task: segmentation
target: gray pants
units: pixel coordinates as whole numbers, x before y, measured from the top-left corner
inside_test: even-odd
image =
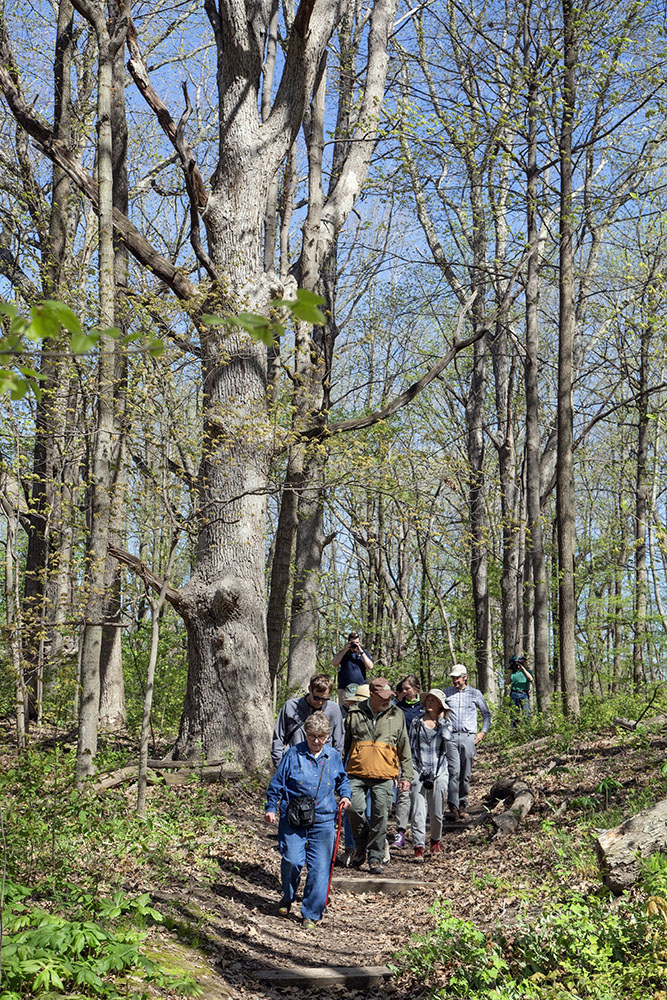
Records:
[[[387,823],[392,803],[394,786],[392,779],[366,779],[350,776],[350,783],[352,791],[349,818],[357,850],[367,850],[369,864],[382,864],[385,850]],[[366,818],[366,792],[370,792],[370,804],[371,808],[370,821]]]
[[[405,832],[408,827],[412,812],[412,799],[411,790],[403,791],[399,787],[397,794],[395,815],[396,819],[396,829]]]
[[[446,745],[446,753],[449,770],[448,799],[449,804],[457,807],[466,805],[470,784],[470,779],[473,759],[476,753],[473,733],[455,732]]]
[[[412,839],[413,847],[425,847],[426,819],[428,814],[430,825],[430,837],[432,842],[441,841],[443,816],[448,787],[449,774],[446,769],[436,776],[432,789],[425,789],[420,778],[414,779],[411,786],[411,795],[413,808],[412,829]]]

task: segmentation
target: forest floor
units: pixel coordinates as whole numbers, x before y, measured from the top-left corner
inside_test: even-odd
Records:
[[[255,973],[305,967],[388,965],[411,938],[433,927],[432,905],[438,898],[450,901],[452,912],[486,930],[498,925],[512,925],[520,911],[539,912],[545,898],[553,899],[563,887],[587,893],[599,889],[600,879],[593,847],[596,828],[610,827],[667,794],[664,763],[667,738],[663,731],[645,734],[611,730],[604,734],[539,741],[501,750],[489,740],[482,744],[475,762],[468,822],[449,825],[443,837],[444,853],[416,865],[411,847],[393,853],[385,877],[424,880],[425,886],[397,896],[371,890],[360,894],[345,889],[344,885],[358,874],[340,866],[324,920],[313,932],[301,927],[298,904],[288,919],[277,917],[280,859],[275,828],[263,822],[263,790],[250,780],[226,786],[199,786],[196,794],[208,796],[224,831],[217,837],[188,838],[172,850],[168,873],[148,885],[145,865],[133,865],[131,855],[124,862],[121,883],[127,892],[150,892],[157,908],[169,916],[168,927],[153,931],[151,946],[164,955],[174,947],[174,931],[207,956],[198,976],[205,1000],[228,997],[240,1000],[271,1000],[296,995],[315,997],[341,992],[355,997],[417,997],[422,984],[409,974],[373,989],[352,992],[340,986],[327,989],[281,987],[277,979],[259,982]],[[534,806],[515,835],[498,839],[491,825],[480,821],[486,812],[483,800],[496,779],[515,776],[527,781],[535,797]],[[160,791],[178,799],[186,816],[194,782]]]

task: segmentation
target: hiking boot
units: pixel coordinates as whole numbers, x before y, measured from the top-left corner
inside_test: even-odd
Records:
[[[350,861],[350,867],[355,869],[359,869],[364,863],[366,858],[366,849],[360,850],[356,849],[352,855]]]
[[[392,847],[396,849],[402,849],[406,847],[406,843],[405,832],[399,830],[395,835],[393,840]]]
[[[467,811],[467,807],[465,803],[460,802],[458,808],[459,818],[463,817],[463,816]]]
[[[342,861],[342,865],[344,868],[348,868],[351,866],[352,862],[355,852],[353,849],[346,849]]]
[[[384,875],[384,867],[381,863],[377,863],[369,865],[369,873],[375,875]]]
[[[417,863],[424,863],[425,859],[424,852],[424,847],[418,847],[420,846],[414,848],[414,861]]]
[[[448,807],[449,816],[451,820],[456,821],[459,819],[460,815],[459,807],[449,802]]]
[[[308,918],[303,918],[303,922],[302,925],[305,930],[314,930],[317,926],[316,922]]]
[[[442,850],[441,841],[431,841],[430,849],[432,854],[441,854]]]
[[[278,915],[282,917],[286,917],[289,915],[291,908],[291,903],[283,898],[279,903],[277,911]]]

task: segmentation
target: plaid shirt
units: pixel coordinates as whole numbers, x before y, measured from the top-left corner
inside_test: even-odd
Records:
[[[491,722],[491,714],[482,693],[477,689],[467,685],[461,692],[455,686],[449,686],[444,692],[452,712],[450,719],[451,727],[454,733],[461,732],[473,734],[477,734],[477,710],[482,714],[482,732],[488,732]]]
[[[452,732],[447,720],[443,718],[439,719],[434,729],[427,729],[423,724],[423,718],[416,718],[410,725],[410,744],[415,774],[418,778],[423,773],[429,773],[437,775],[446,768],[446,741],[451,738]]]

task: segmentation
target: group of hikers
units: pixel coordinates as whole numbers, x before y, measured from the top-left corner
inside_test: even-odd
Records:
[[[384,676],[365,679],[374,666],[356,631],[350,633],[346,644],[332,659],[338,671],[338,703],[330,697],[334,685],[327,673],[314,673],[305,696],[288,699],[278,714],[270,752],[275,770],[267,791],[265,822],[278,824],[282,895],[277,914],[288,917],[294,902],[304,866],[308,870],[300,909],[304,927],[312,930],[322,918],[328,892],[333,861],[337,814],[344,816],[344,865],[358,869],[367,862],[371,875],[383,875],[392,849],[405,850],[410,830],[414,860],[423,864],[426,854],[426,830],[428,821],[431,856],[440,854],[444,818],[457,823],[466,812],[472,766],[476,748],[491,726],[491,713],[481,692],[468,684],[467,668],[457,663],[450,670],[451,686],[421,692],[418,677],[409,674],[394,688]],[[522,656],[511,666],[524,678],[533,680]],[[390,844],[387,831],[391,808],[395,805],[395,832]]]

